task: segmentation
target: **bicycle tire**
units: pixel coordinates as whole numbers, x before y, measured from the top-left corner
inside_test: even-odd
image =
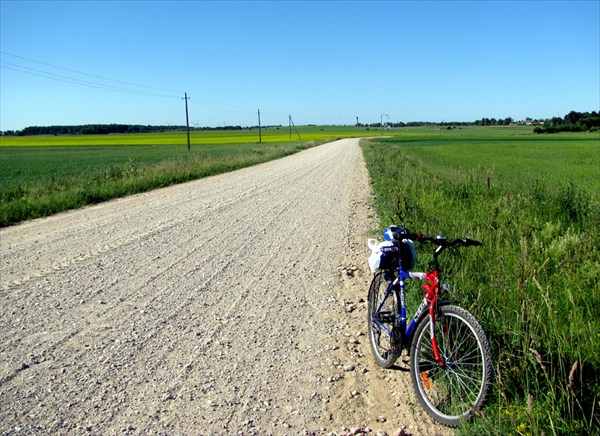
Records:
[[[440,318],[435,324],[435,336],[444,366],[438,365],[435,361],[430,333],[430,317],[426,316],[421,320],[416,329],[411,346],[410,369],[412,382],[418,399],[422,406],[433,419],[449,427],[457,427],[462,420],[470,420],[481,407],[490,391],[494,376],[491,347],[483,329],[476,319],[465,309],[455,306],[442,306]]]
[[[385,301],[377,317],[377,311],[385,296],[388,287],[393,279],[387,278],[385,271],[380,271],[375,274],[370,286],[368,300],[368,323],[369,337],[372,353],[378,365],[384,368],[388,369],[392,367],[400,354],[397,349],[394,338],[394,321],[396,317],[398,306],[397,296],[396,292],[392,292]],[[387,332],[379,325],[374,321],[378,320],[392,335]]]

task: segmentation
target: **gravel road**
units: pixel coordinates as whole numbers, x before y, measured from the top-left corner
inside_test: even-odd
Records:
[[[365,328],[368,281],[366,238],[370,223],[368,178],[357,139],[346,139],[316,147],[286,158],[242,170],[78,210],[0,230],[0,431],[4,434],[117,434],[229,434],[378,433],[451,434],[447,429],[434,425],[419,407],[411,391],[409,372],[378,369],[371,358]]]

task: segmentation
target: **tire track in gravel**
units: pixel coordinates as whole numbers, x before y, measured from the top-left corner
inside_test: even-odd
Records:
[[[297,434],[309,429],[319,432],[340,431],[341,425],[373,426],[375,411],[395,406],[368,401],[355,405],[359,397],[347,397],[347,389],[360,389],[367,397],[386,388],[373,371],[329,380],[340,371],[340,360],[357,358],[341,345],[347,338],[348,330],[364,329],[362,308],[349,315],[344,309],[348,298],[359,306],[365,285],[339,274],[343,263],[363,261],[366,255],[356,244],[364,242],[368,199],[367,176],[356,138],[323,145],[270,163],[119,200],[0,230],[0,432],[5,433],[39,433],[228,434],[242,432],[252,434]],[[400,419],[423,419],[418,415],[400,414]],[[407,427],[405,422],[390,424],[389,429]],[[360,358],[359,366],[368,366],[368,356]]]

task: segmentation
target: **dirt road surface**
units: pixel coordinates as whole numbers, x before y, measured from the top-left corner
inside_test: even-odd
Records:
[[[366,334],[366,296],[370,277],[365,239],[371,224],[368,178],[357,139],[346,139],[323,145],[273,162],[0,230],[0,431],[4,434],[329,434],[368,432],[375,434],[451,434],[447,428],[436,426],[421,410],[411,390],[409,373],[402,369],[385,371],[374,365]]]

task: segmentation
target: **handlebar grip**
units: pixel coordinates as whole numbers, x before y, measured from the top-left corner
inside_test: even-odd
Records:
[[[429,242],[434,241],[434,238],[430,237],[431,236],[424,235],[418,232],[419,233],[412,233],[404,235],[403,236],[407,239],[424,243],[425,242]]]
[[[418,240],[419,236],[419,233],[409,233],[402,236],[406,237],[404,238],[407,239],[414,241]]]
[[[463,238],[462,241],[463,245],[466,246],[479,246],[483,245],[483,243],[478,241],[467,238]]]

